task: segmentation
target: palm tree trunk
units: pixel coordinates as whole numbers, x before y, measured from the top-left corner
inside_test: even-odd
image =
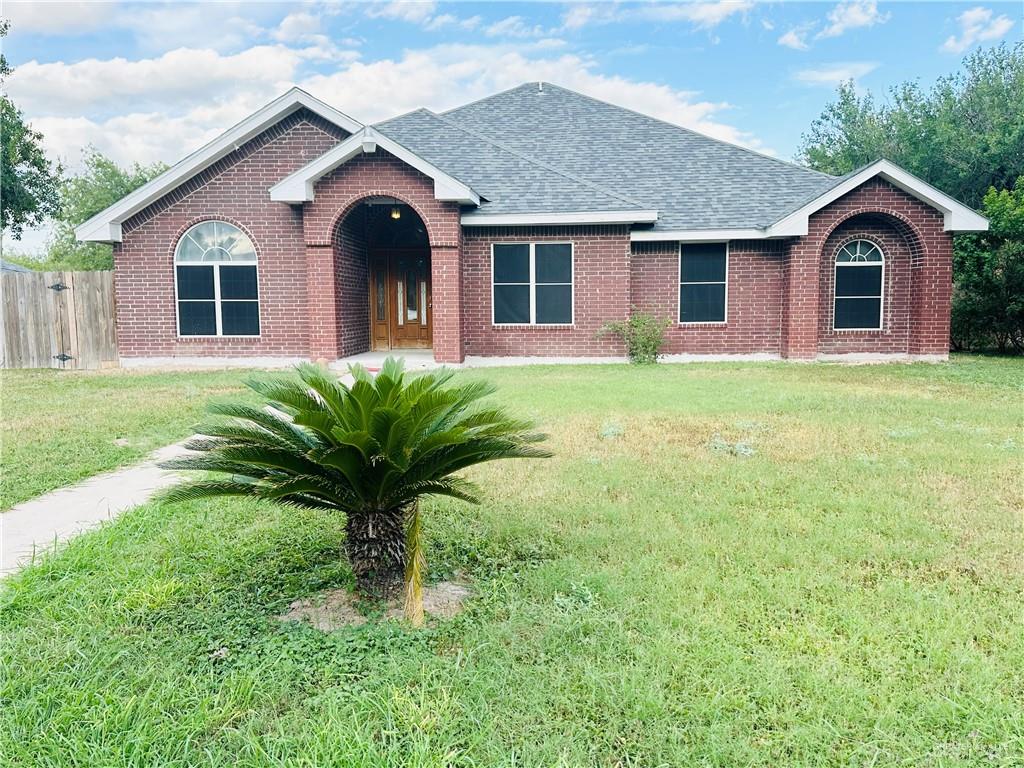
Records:
[[[362,594],[373,599],[389,599],[402,591],[406,556],[406,524],[408,511],[405,506],[382,511],[353,512],[347,516],[345,549],[356,580],[357,590]]]

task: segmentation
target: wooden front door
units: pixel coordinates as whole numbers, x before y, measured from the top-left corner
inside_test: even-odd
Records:
[[[372,349],[379,350],[416,348],[432,348],[432,318],[429,252],[419,248],[374,252],[370,259],[370,318]]]

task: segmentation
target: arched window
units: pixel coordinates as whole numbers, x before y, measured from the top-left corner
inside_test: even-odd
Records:
[[[835,264],[834,324],[835,330],[878,330],[882,328],[883,280],[884,256],[876,244],[867,240],[855,240],[844,245],[837,254]]]
[[[256,336],[260,335],[256,254],[252,241],[234,225],[220,221],[204,221],[188,230],[176,245],[175,256],[178,326],[180,336]]]

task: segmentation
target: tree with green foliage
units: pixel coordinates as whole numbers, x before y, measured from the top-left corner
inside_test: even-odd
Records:
[[[60,207],[45,265],[49,269],[90,270],[112,269],[113,265],[111,246],[103,243],[77,242],[74,231],[77,226],[124,197],[166,170],[167,166],[161,162],[148,165],[136,163],[126,169],[121,167],[93,147],[89,147],[84,151],[82,172],[65,180],[60,189]]]
[[[907,82],[890,89],[888,102],[878,102],[870,93],[859,95],[852,81],[839,86],[836,101],[828,106],[803,137],[798,159],[812,168],[839,176],[880,158],[887,158],[958,199],[977,208],[990,188],[1009,188],[1024,171],[1024,44],[1003,45],[968,55],[962,71],[940,78],[929,91],[923,90],[918,83]]]
[[[389,358],[375,378],[360,366],[351,366],[354,383],[349,387],[324,369],[309,363],[298,367],[298,377],[276,377],[252,380],[247,385],[264,398],[263,408],[240,404],[213,404],[209,411],[223,418],[197,428],[198,436],[185,445],[198,454],[162,463],[164,468],[219,473],[227,477],[199,480],[172,490],[166,499],[176,501],[222,496],[241,496],[345,514],[345,549],[360,594],[375,598],[390,597],[405,583],[405,614],[415,626],[423,622],[422,590],[425,565],[421,535],[419,500],[425,495],[441,495],[477,503],[478,488],[454,474],[470,466],[497,459],[550,457],[550,453],[534,445],[546,437],[533,431],[531,423],[509,418],[502,409],[480,403],[494,388],[484,381],[449,386],[453,371],[441,369],[406,379],[401,360]]]
[[[1009,351],[1024,352],[1024,176],[1020,176],[1013,190],[990,190],[983,199],[983,213],[991,221],[988,232],[959,235],[955,241],[954,268],[957,277],[954,295],[952,336],[955,347],[961,349],[996,348],[1001,354]]]
[[[47,159],[42,146],[43,136],[26,123],[23,114],[4,93],[0,93],[0,239],[5,231],[19,241],[25,228],[39,226],[59,211],[59,187],[61,168]],[[0,53],[0,86],[11,71],[6,58]],[[10,22],[0,19],[0,39],[6,36]]]

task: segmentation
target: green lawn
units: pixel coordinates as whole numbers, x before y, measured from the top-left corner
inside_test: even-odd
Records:
[[[469,371],[499,384],[498,400],[545,425],[556,459],[479,467],[472,476],[490,490],[484,506],[434,500],[425,506],[432,577],[466,572],[478,591],[465,614],[417,633],[388,622],[328,634],[273,619],[294,598],[351,581],[338,555],[342,525],[326,515],[234,500],[139,508],[7,581],[0,596],[0,764],[15,766],[999,766],[1020,766],[1024,755],[1024,645],[1022,552],[1024,361],[962,358],[948,365],[846,367],[797,364],[565,367]],[[69,400],[61,410],[66,429],[85,429],[90,416]]]
[[[200,419],[207,399],[241,391],[242,372],[167,373],[149,374],[126,371],[68,372],[53,370],[4,370],[0,387],[2,470],[0,474],[0,510],[53,489],[59,488],[94,474],[137,461],[153,450],[190,435],[190,428]]]

